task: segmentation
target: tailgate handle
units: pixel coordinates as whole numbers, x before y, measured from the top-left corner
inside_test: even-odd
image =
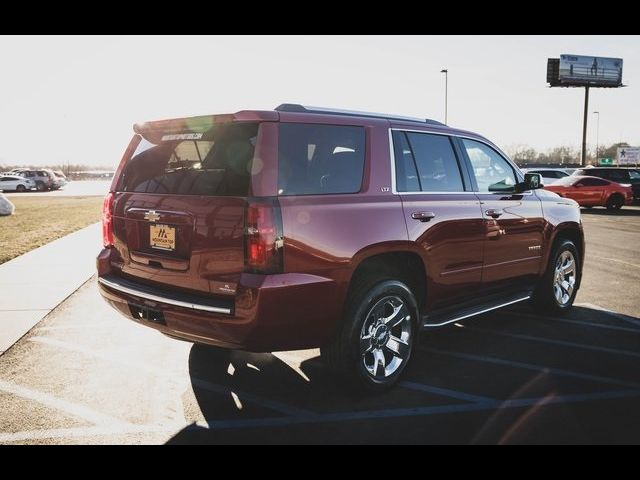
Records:
[[[496,218],[498,218],[504,213],[503,210],[499,209],[489,209],[485,211],[486,215],[495,219]]]
[[[434,218],[437,215],[433,212],[415,212],[411,214],[411,218],[415,220],[418,220],[422,222],[427,222]]]

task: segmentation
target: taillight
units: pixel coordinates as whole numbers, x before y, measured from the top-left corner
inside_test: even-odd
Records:
[[[265,199],[255,203],[250,203],[246,209],[245,218],[245,264],[247,272],[258,273],[275,273],[282,272],[283,266],[283,247],[282,224],[279,206],[276,199],[270,201]]]
[[[113,192],[109,192],[105,197],[103,202],[102,217],[102,225],[103,243],[104,247],[109,247],[114,245],[113,230],[113,204],[114,196]]]

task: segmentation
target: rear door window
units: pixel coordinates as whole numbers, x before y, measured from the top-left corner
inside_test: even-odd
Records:
[[[120,191],[144,193],[219,196],[249,196],[251,171],[259,124],[243,124],[216,125],[206,132],[181,134],[156,132],[143,138],[133,155],[126,165],[118,187]]]
[[[464,192],[464,187],[460,170],[449,136],[422,133],[408,132],[407,135],[418,171],[421,190],[425,192]]]
[[[302,195],[356,193],[361,190],[365,155],[365,132],[363,127],[330,125],[281,123],[279,129],[278,194],[283,196],[292,195]]]

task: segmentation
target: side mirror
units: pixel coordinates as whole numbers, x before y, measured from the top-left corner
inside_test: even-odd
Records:
[[[524,181],[518,185],[518,190],[522,192],[523,191],[538,189],[545,187],[542,182],[542,175],[535,173],[525,173],[524,177]]]

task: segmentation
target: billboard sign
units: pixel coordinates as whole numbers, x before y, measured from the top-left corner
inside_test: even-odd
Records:
[[[640,147],[617,147],[617,159],[618,165],[640,164]]]
[[[558,80],[561,86],[583,86],[606,87],[618,87],[622,86],[622,72],[623,60],[619,58],[596,57],[567,54],[561,54],[559,63]]]

